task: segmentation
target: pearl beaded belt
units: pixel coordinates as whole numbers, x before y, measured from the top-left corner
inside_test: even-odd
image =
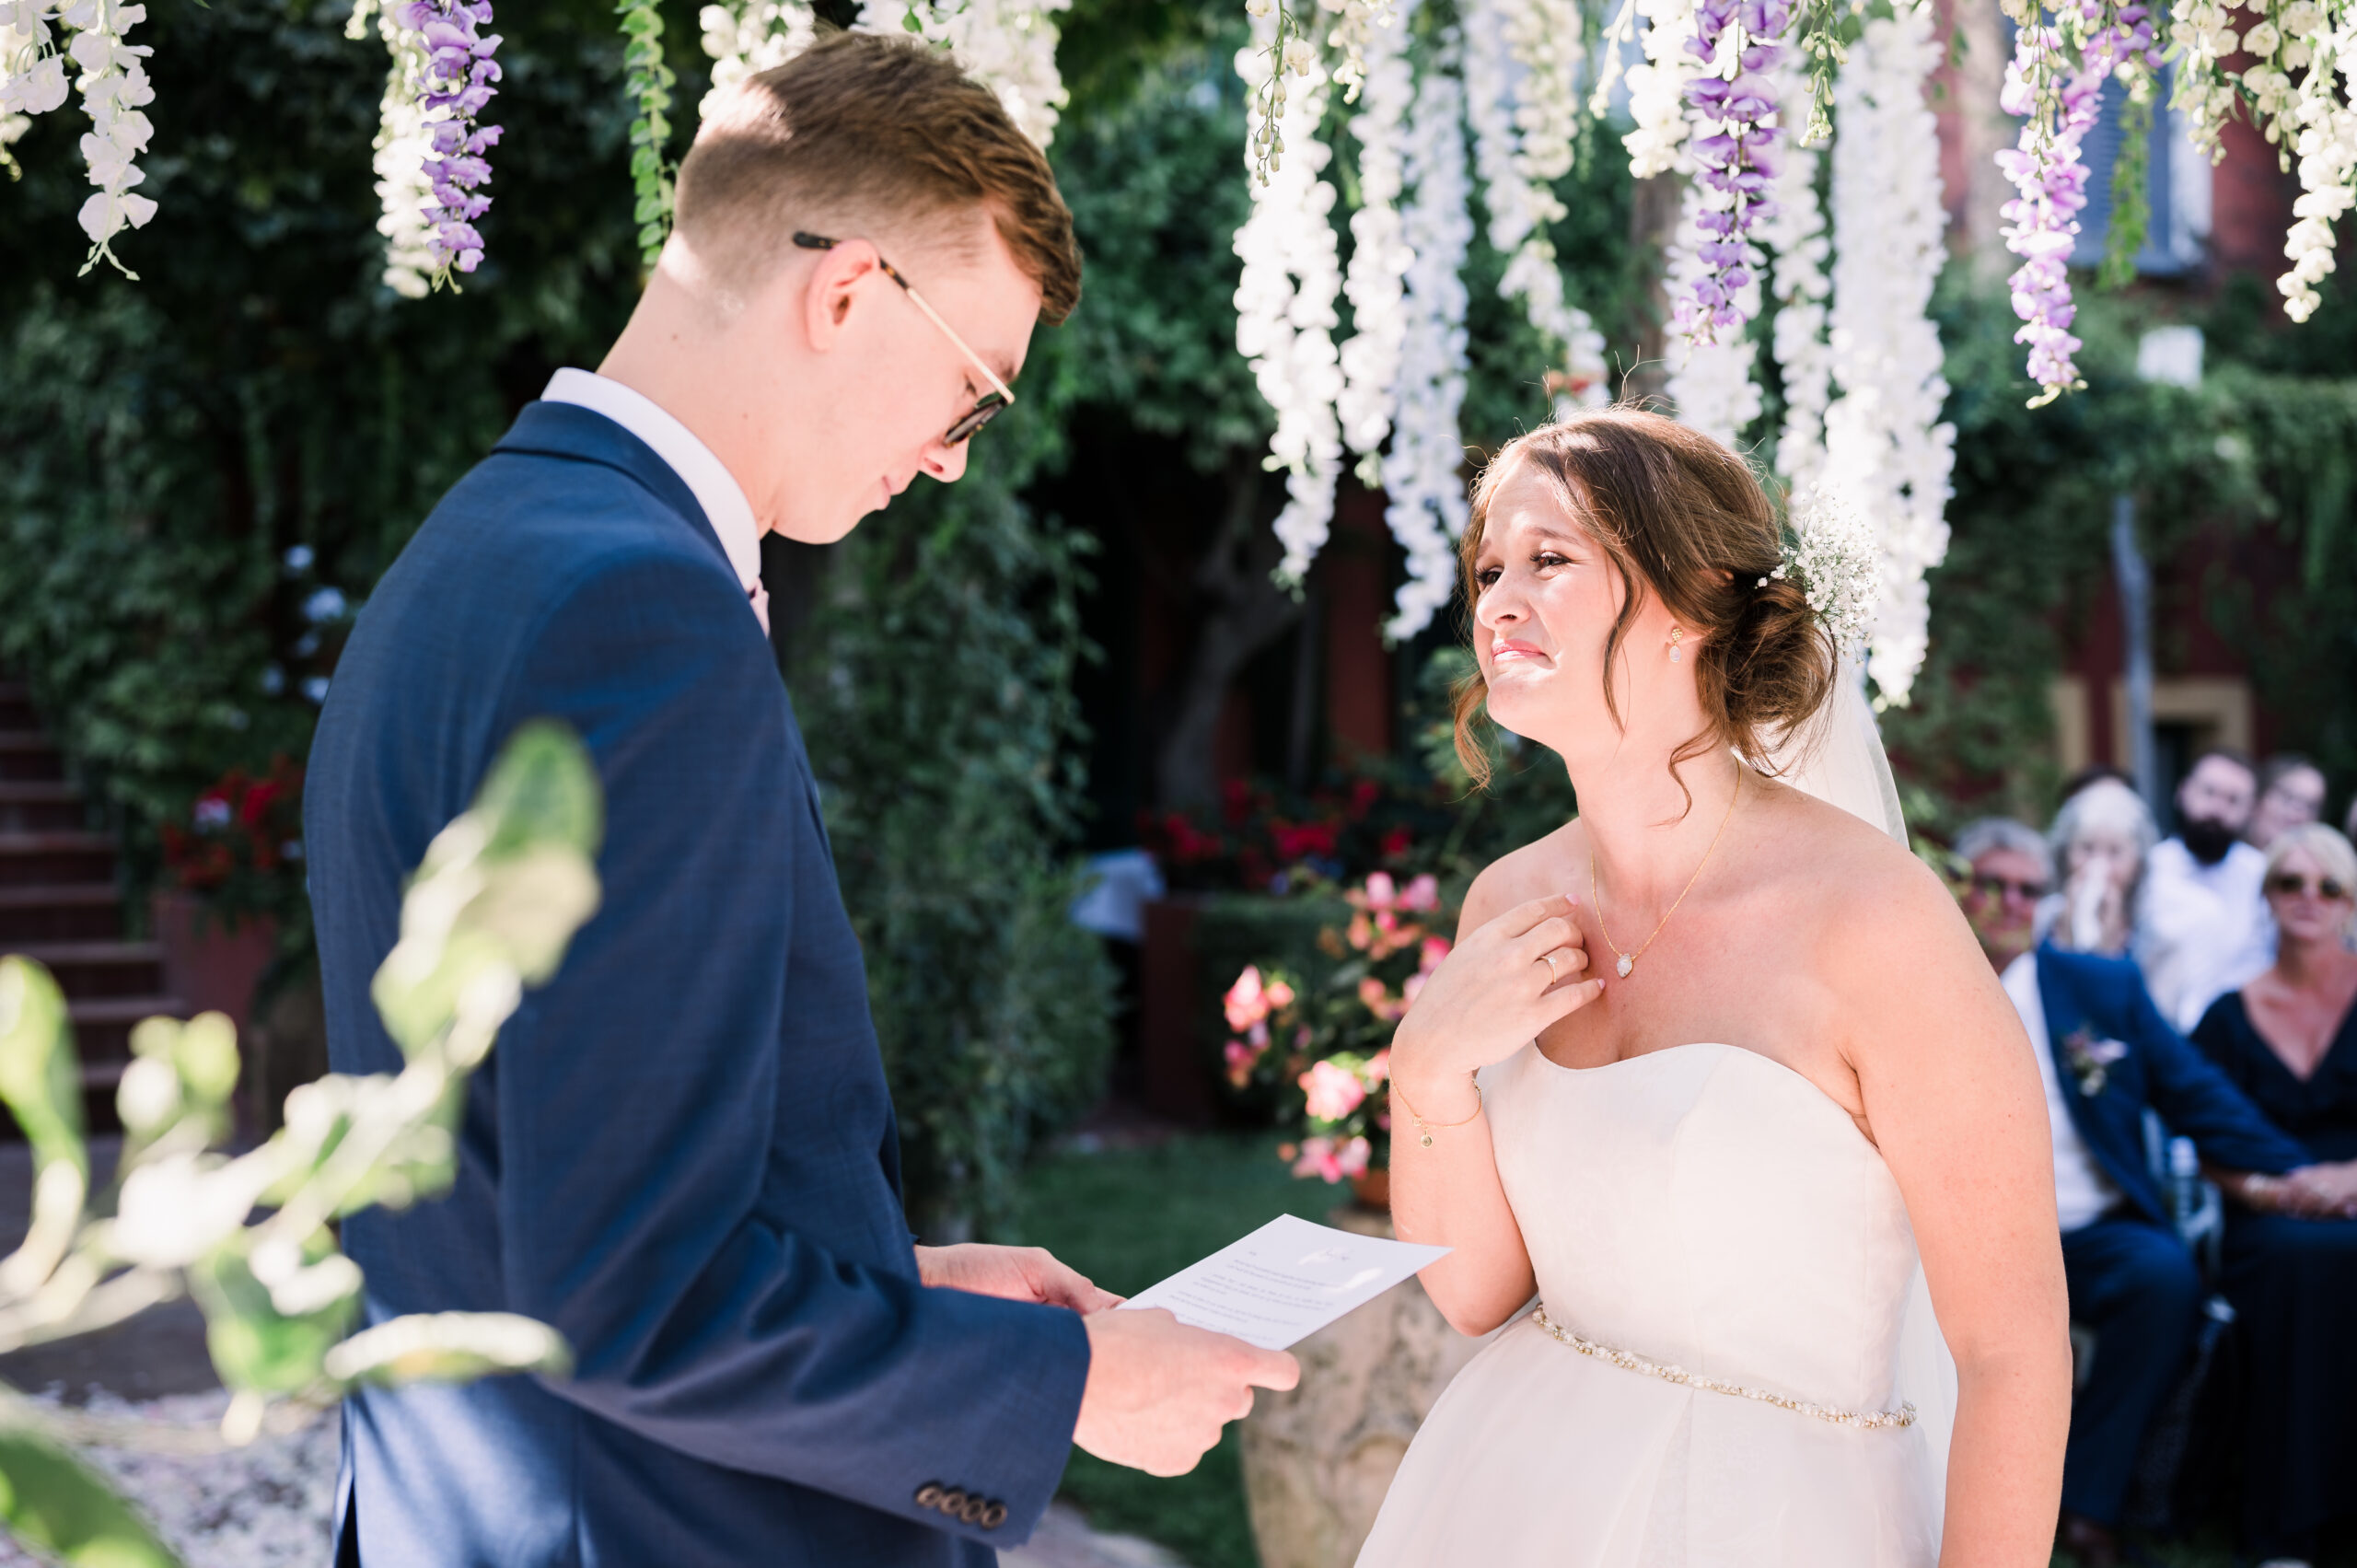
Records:
[[[1758,1401],[1836,1424],[1864,1430],[1910,1427],[1917,1415],[1912,1403],[1902,1403],[1897,1411],[1864,1412],[1840,1411],[1649,1361],[1631,1353],[1585,1339],[1549,1319],[1542,1306],[1532,1312],[1532,1319],[1544,1332],[1573,1350],[1627,1370],[1675,1384]]]

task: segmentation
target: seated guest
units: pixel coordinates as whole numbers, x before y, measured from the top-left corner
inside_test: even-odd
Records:
[[[2263,970],[2272,960],[2272,933],[2258,886],[2264,875],[2264,855],[2240,839],[2250,821],[2257,795],[2256,771],[2241,753],[2214,749],[2198,758],[2175,796],[2179,832],[2153,849],[2137,908],[2135,954],[2156,1003],[2178,1030],[2189,1030],[2214,1000]]]
[[[2220,1181],[2237,1201],[2225,1228],[2223,1288],[2236,1309],[2249,1369],[2248,1429],[2245,1451],[2245,1529],[2249,1549],[2279,1564],[2306,1562],[2316,1555],[2316,1536],[2337,1519],[2357,1516],[2357,958],[2344,943],[2357,917],[2357,851],[2330,827],[2312,823],[2279,833],[2267,854],[2267,896],[2281,935],[2274,967],[2212,1005],[2196,1032],[2196,1041],[2248,1098],[2305,1148],[2310,1168],[2284,1180],[2255,1175]]]
[[[2258,774],[2258,802],[2244,837],[2256,850],[2268,851],[2277,836],[2289,829],[2318,821],[2322,817],[2327,793],[2326,777],[2312,761],[2296,753],[2282,753],[2267,759]]]
[[[2137,891],[2157,835],[2150,811],[2130,785],[2112,773],[2100,773],[2085,781],[2066,798],[2050,829],[2048,841],[2063,874],[2064,889],[2043,900],[2038,913],[2038,936],[2067,950],[2124,956],[2129,951]]]
[[[1967,915],[2025,1024],[2045,1089],[2052,1139],[2057,1202],[2072,1318],[2095,1330],[2098,1349],[2074,1398],[2065,1459],[2060,1544],[2087,1568],[2109,1568],[2120,1560],[2116,1534],[2136,1457],[2153,1416],[2183,1372],[2199,1322],[2203,1286],[2145,1159],[2142,1118],[2149,1104],[2219,1167],[2279,1176],[2308,1163],[2301,1147],[2275,1128],[2161,1017],[2132,962],[2030,943],[2027,911],[2051,877],[2047,843],[2026,824],[1986,818],[1965,828],[1955,847],[1971,871],[1962,900]]]

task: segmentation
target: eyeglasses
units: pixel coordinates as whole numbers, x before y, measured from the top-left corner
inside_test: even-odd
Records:
[[[1009,388],[911,284],[879,254],[877,261],[881,271],[902,289],[906,295],[967,358],[993,389],[949,427],[942,439],[945,445],[956,446],[968,440],[1013,401],[1015,395]],[[839,243],[837,239],[797,231],[792,238],[795,247],[826,251]]]
[[[2351,891],[2347,885],[2330,876],[2312,878],[2294,873],[2280,872],[2268,877],[2265,886],[2270,894],[2289,898],[2310,892],[2324,901],[2336,902],[2351,897]]]
[[[2046,895],[2048,886],[2042,881],[2012,879],[1987,873],[1974,873],[1969,879],[1969,886],[1975,893],[1991,898],[2015,897],[2033,903]]]

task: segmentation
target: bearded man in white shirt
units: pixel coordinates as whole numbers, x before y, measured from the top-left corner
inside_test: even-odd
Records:
[[[2212,1001],[2265,971],[2273,962],[2274,931],[2262,895],[2266,857],[2240,837],[2250,822],[2257,797],[2257,772],[2248,759],[2235,751],[2215,749],[2200,755],[2177,792],[2177,833],[2151,851],[2140,896],[2134,952],[2155,1002],[2179,1032],[2190,1031]]]

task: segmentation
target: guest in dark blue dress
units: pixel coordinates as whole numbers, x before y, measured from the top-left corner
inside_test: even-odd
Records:
[[[2246,1545],[2270,1562],[2312,1561],[2322,1531],[2357,1516],[2357,956],[2346,944],[2357,909],[2357,852],[2331,828],[2313,824],[2285,832],[2270,846],[2267,896],[2281,935],[2276,966],[2212,1005],[2194,1033],[2197,1043],[2276,1125],[2303,1144],[2316,1164],[2288,1177],[2222,1177],[2239,1203],[2225,1230],[2223,1290],[2237,1310],[2250,1370],[2244,1479]]]

